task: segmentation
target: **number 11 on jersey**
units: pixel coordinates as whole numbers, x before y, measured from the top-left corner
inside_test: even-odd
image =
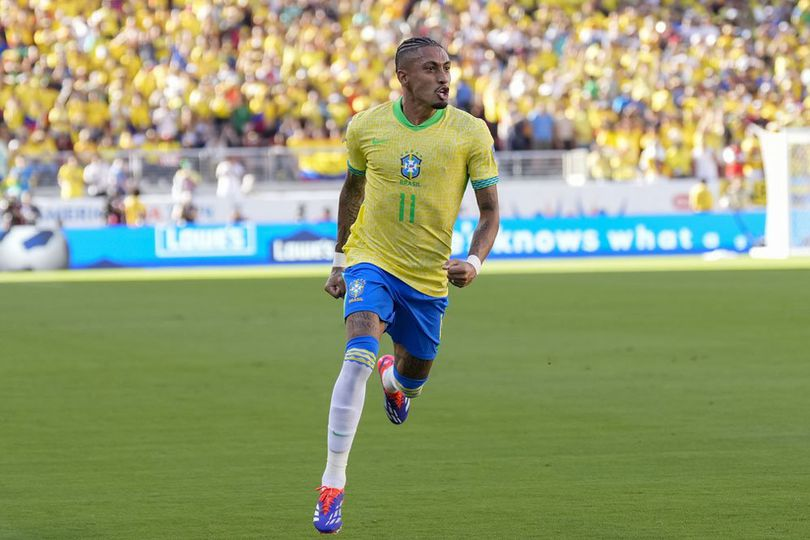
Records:
[[[405,221],[406,201],[406,194],[401,192],[400,196],[399,217],[399,221]],[[408,222],[410,223],[414,223],[415,212],[416,196],[415,194],[411,194],[410,199],[409,217]]]

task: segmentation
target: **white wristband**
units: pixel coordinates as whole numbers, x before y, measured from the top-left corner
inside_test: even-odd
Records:
[[[345,253],[339,252],[335,252],[334,255],[332,267],[336,267],[345,268],[346,266],[346,257]]]
[[[466,261],[474,267],[476,272],[476,275],[480,274],[481,269],[482,267],[482,263],[478,256],[474,255],[469,255]]]

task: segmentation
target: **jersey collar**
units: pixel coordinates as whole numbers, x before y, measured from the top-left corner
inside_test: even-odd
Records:
[[[406,127],[412,130],[417,131],[422,130],[438,123],[444,116],[446,109],[439,109],[434,112],[431,117],[424,122],[418,125],[413,124],[404,114],[402,106],[402,96],[393,103],[393,110],[395,118]]]

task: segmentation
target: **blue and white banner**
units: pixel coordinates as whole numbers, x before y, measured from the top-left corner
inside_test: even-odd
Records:
[[[142,227],[138,228],[110,227],[99,229],[69,229],[65,231],[70,250],[70,268],[193,266],[249,265],[327,262],[332,260],[336,235],[336,223],[306,225],[257,225],[253,224],[213,225],[186,227]]]
[[[738,213],[701,214],[681,216],[648,216],[534,219],[524,220],[514,219],[502,221],[500,232],[489,258],[493,259],[558,257],[698,254],[720,249],[744,253],[758,242],[764,234],[765,212]],[[453,256],[467,254],[476,223],[470,220],[463,220],[457,223],[453,241]]]
[[[327,263],[331,261],[337,231],[335,222],[314,224],[261,225],[254,224],[210,225],[179,228],[167,227],[68,229],[63,231],[70,249],[70,268],[248,265],[311,263]],[[720,249],[743,253],[760,240],[764,233],[765,216],[763,212],[694,215],[533,219],[506,219],[501,222],[501,229],[490,257],[495,259],[686,254],[697,254]],[[460,220],[455,227],[452,249],[454,258],[466,255],[476,224],[474,220]]]
[[[192,258],[235,257],[240,256],[251,257],[257,254],[256,231],[256,225],[213,226],[187,227],[155,227],[155,254],[157,258]]]

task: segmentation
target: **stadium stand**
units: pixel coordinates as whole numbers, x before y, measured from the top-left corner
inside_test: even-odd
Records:
[[[390,60],[398,42],[409,35],[428,34],[444,43],[455,61],[453,94],[457,105],[487,120],[499,150],[588,148],[589,176],[617,181],[712,175],[717,169],[728,178],[762,176],[756,139],[746,127],[753,123],[773,127],[809,124],[810,115],[810,1],[744,2],[739,1],[583,2],[577,0],[494,2],[455,0],[445,2],[345,0],[339,2],[283,0],[151,0],[140,2],[59,0],[0,0],[0,119],[0,176],[4,189],[29,190],[29,178],[57,177],[60,164],[52,156],[59,151],[74,151],[82,167],[97,153],[109,161],[121,150],[138,149],[151,152],[213,147],[339,148],[341,134],[352,114],[395,96],[398,89]],[[344,161],[325,155],[327,176],[340,176]],[[169,163],[172,172],[178,168],[179,158]]]

